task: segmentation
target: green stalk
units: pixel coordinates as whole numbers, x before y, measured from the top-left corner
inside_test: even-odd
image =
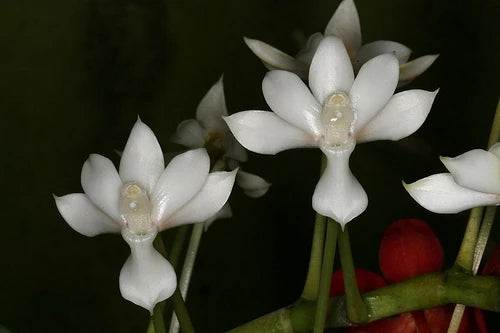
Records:
[[[346,294],[346,303],[348,317],[352,323],[364,323],[368,321],[368,317],[366,305],[364,303],[358,288],[351,250],[351,248],[347,224],[340,234],[339,241],[339,250],[343,275]]]
[[[469,218],[463,239],[460,247],[459,252],[455,261],[455,268],[460,269],[471,272],[473,264],[474,258],[474,251],[477,241],[479,231],[484,209],[481,207],[472,208]]]
[[[193,227],[183,267],[178,286],[181,294],[184,300],[188,299],[187,298],[187,294],[192,274],[194,263],[196,259],[199,246],[204,229],[205,223],[196,223]],[[179,331],[179,322],[176,315],[174,314],[171,319],[169,333],[175,333]]]
[[[318,296],[318,292],[320,280],[322,257],[326,225],[326,218],[320,214],[316,214],[313,235],[310,257],[308,270],[304,287],[300,298],[307,300],[316,300]],[[320,176],[326,167],[327,160],[325,155],[322,154],[321,161]]]
[[[469,274],[451,270],[445,272],[425,274],[363,294],[362,298],[367,310],[367,314],[370,322],[408,312],[445,305],[449,303],[464,304],[490,311],[500,312],[500,277],[490,276],[473,276]],[[314,325],[314,319],[317,307],[317,303],[303,300],[273,312],[252,321],[230,331],[234,333],[256,333],[260,332],[289,333],[310,332]],[[339,327],[348,327],[353,325],[347,318],[346,297],[333,297],[328,300],[326,323],[326,328]]]
[[[496,206],[488,206],[485,210],[484,218],[479,231],[479,235],[474,254],[474,258],[472,270],[474,275],[477,274],[478,269],[482,259],[483,254],[487,244],[490,232],[495,218],[496,212]]]
[[[316,300],[318,296],[318,288],[320,280],[323,247],[326,227],[326,218],[320,214],[316,214],[311,251],[308,270],[305,285],[300,298],[307,300]]]
[[[321,269],[321,276],[320,280],[319,291],[314,323],[314,333],[319,333],[323,332],[325,323],[326,316],[328,309],[328,300],[335,255],[336,246],[339,224],[335,221],[329,219],[327,220],[326,237],[323,255],[323,261]]]
[[[182,252],[184,248],[186,239],[189,232],[192,226],[190,225],[184,225],[177,228],[174,241],[173,242],[168,259],[176,271],[177,271]]]
[[[466,269],[471,271],[475,275],[478,270],[489,236],[495,215],[496,211],[496,207],[487,207],[480,230],[478,231],[474,230],[479,226],[471,226],[470,236],[467,232],[469,231],[469,224],[471,223],[472,213],[467,226],[466,233],[464,237],[456,263]],[[500,140],[500,99],[499,99],[495,113],[491,129],[487,147],[488,149]],[[454,333],[458,332],[460,324],[465,308],[465,306],[461,304],[456,304],[454,312],[448,329],[448,333]],[[474,244],[469,243],[473,240],[474,236],[476,237]],[[470,254],[472,251],[472,264],[470,261]],[[481,209],[481,215],[483,209],[482,207],[473,209]],[[462,251],[463,258],[459,258]],[[476,224],[475,220],[473,223]]]

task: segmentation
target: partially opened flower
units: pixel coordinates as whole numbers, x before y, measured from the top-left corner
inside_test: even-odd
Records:
[[[450,173],[442,173],[429,176],[410,184],[403,184],[409,193],[420,205],[429,210],[436,213],[455,213],[478,206],[500,205],[500,143],[496,143],[487,151],[480,149],[471,150],[454,158],[442,157],[441,160]]]
[[[210,161],[205,149],[191,150],[177,156],[165,168],[162,150],[154,134],[148,126],[138,120],[132,130],[122,155],[118,173],[110,159],[93,153],[84,164],[82,169],[81,180],[84,193],[75,193],[55,198],[58,210],[69,225],[78,232],[87,236],[93,236],[103,233],[120,233],[131,248],[131,254],[121,269],[119,281],[121,294],[124,298],[151,311],[155,304],[171,296],[176,288],[176,275],[170,263],[152,247],[153,241],[159,231],[185,224],[203,222],[220,210],[228,199],[236,176],[236,171],[209,173]]]
[[[206,147],[211,152],[218,157],[225,156],[236,161],[243,162],[247,160],[247,154],[244,148],[237,142],[222,118],[228,115],[224,94],[223,81],[222,75],[219,80],[214,84],[202,99],[199,104],[196,111],[196,119],[188,119],[180,123],[175,134],[171,140],[176,143],[191,148],[197,148]]]
[[[269,106],[275,112],[257,111],[243,111],[225,118],[233,134],[244,147],[255,152],[265,154],[275,154],[284,150],[300,147],[319,147],[328,159],[328,164],[315,190],[313,197],[313,208],[320,214],[331,217],[343,225],[350,221],[365,210],[368,200],[365,192],[349,169],[349,158],[357,142],[365,142],[379,140],[398,140],[411,134],[421,126],[428,114],[436,93],[422,90],[409,90],[393,95],[398,81],[398,62],[395,56],[391,54],[380,55],[365,63],[355,78],[348,54],[342,41],[338,37],[328,36],[322,40],[312,61],[309,73],[309,89],[296,74],[279,70],[267,72],[262,84],[263,94]]]
[[[295,73],[304,79],[307,79],[309,67],[314,54],[320,42],[324,36],[337,36],[344,42],[355,70],[357,70],[367,61],[378,55],[386,53],[394,53],[398,60],[400,68],[399,77],[400,86],[401,85],[409,82],[424,72],[437,59],[438,55],[427,55],[408,61],[411,53],[410,49],[404,45],[396,42],[382,40],[369,43],[362,46],[361,39],[361,31],[358,13],[353,0],[343,0],[328,23],[325,29],[324,34],[316,33],[310,36],[305,47],[301,50],[293,57],[277,49],[270,45],[258,40],[245,38],[245,42],[255,55],[259,57],[267,68],[271,70],[278,69],[290,71]]]
[[[221,77],[210,89],[200,102],[196,111],[196,119],[189,119],[182,122],[178,125],[177,130],[171,141],[190,148],[199,148],[206,147],[213,158],[219,160],[211,162],[222,162],[222,169],[235,169],[239,167],[239,163],[247,161],[247,152],[235,138],[224,121],[222,117],[228,115],[225,99],[223,84],[223,77]],[[237,185],[242,188],[245,194],[253,198],[263,196],[268,190],[271,184],[259,176],[244,171],[240,168],[236,180]],[[227,205],[219,212],[207,221],[206,228],[216,219],[227,218],[232,216],[231,208]]]

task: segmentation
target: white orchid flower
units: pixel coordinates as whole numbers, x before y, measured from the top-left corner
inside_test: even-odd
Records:
[[[219,172],[209,173],[210,164],[209,157],[205,149],[191,150],[177,156],[165,168],[162,150],[154,134],[148,126],[138,120],[132,130],[120,160],[119,173],[108,158],[95,154],[90,155],[82,167],[81,180],[84,193],[75,193],[55,198],[57,208],[67,223],[76,231],[87,236],[93,236],[103,233],[120,233],[131,248],[131,254],[121,269],[119,283],[122,297],[150,311],[159,302],[171,296],[175,290],[177,282],[174,270],[170,263],[152,247],[153,241],[159,231],[185,224],[203,222],[217,212],[226,203],[235,180],[236,172]]]
[[[336,36],[343,40],[346,47],[355,70],[357,70],[366,62],[376,56],[386,53],[394,53],[399,63],[400,68],[399,77],[399,86],[408,83],[428,69],[439,55],[427,55],[408,61],[411,53],[410,49],[404,45],[396,42],[381,40],[369,43],[362,46],[361,39],[361,31],[359,18],[357,10],[353,0],[343,0],[331,18],[325,29],[324,34],[316,33],[310,36],[305,47],[296,54],[295,58],[289,55],[264,42],[254,39],[244,38],[245,42],[255,55],[261,59],[266,67],[271,70],[280,69],[294,72],[302,78],[307,80],[309,66],[317,47],[324,36]]]
[[[225,118],[233,134],[244,147],[255,152],[265,154],[275,154],[283,150],[300,147],[319,147],[328,159],[327,166],[315,190],[313,197],[313,208],[319,213],[332,218],[344,225],[363,212],[367,205],[367,195],[349,169],[349,158],[357,142],[365,142],[379,140],[398,140],[411,134],[418,129],[427,117],[437,92],[430,92],[422,90],[409,90],[393,95],[398,81],[398,62],[394,54],[385,54],[375,57],[364,64],[356,78],[343,42],[338,37],[328,36],[322,40],[312,61],[309,76],[310,91],[300,78],[294,73],[278,70],[267,72],[262,84],[263,94],[269,106],[275,112],[257,111],[243,111]]]
[[[454,158],[442,157],[441,160],[450,173],[442,173],[429,176],[410,184],[402,183],[411,196],[423,207],[433,212],[444,214],[457,213],[474,207],[494,205],[500,205],[500,143],[496,143],[487,151],[480,149],[471,150]]]
[[[247,152],[235,138],[222,118],[228,115],[225,99],[223,84],[223,76],[214,84],[200,102],[196,111],[196,119],[189,119],[180,123],[175,134],[171,140],[176,143],[192,148],[197,148],[206,147],[210,151],[216,150],[215,156],[223,155],[229,158],[223,162],[232,169],[239,167],[239,162],[245,162],[247,159]],[[271,185],[261,177],[244,171],[240,168],[236,181],[237,185],[243,189],[244,193],[253,198],[256,198],[264,195]],[[226,218],[231,217],[231,210],[229,208],[218,214],[218,218]]]
[[[225,99],[223,84],[223,76],[214,84],[202,99],[199,104],[196,111],[196,119],[188,119],[182,122],[178,125],[176,133],[171,139],[171,141],[190,148],[197,148],[206,147],[210,151],[217,150],[218,154],[221,154],[237,161],[244,162],[247,160],[247,154],[245,149],[236,141],[221,117],[228,115]]]

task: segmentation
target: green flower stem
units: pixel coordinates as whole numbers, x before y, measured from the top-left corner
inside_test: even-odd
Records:
[[[459,254],[455,264],[470,271],[475,275],[478,270],[489,236],[495,215],[496,211],[496,207],[487,207],[481,226],[479,231],[475,230],[479,227],[476,217],[482,215],[484,208],[481,207],[472,209],[464,238],[462,242]],[[495,113],[491,129],[487,147],[488,149],[500,140],[500,99],[499,99]],[[448,329],[448,333],[457,333],[465,308],[464,304],[456,304],[451,321]],[[473,219],[473,212],[477,215]]]
[[[444,272],[424,274],[411,279],[363,294],[362,298],[367,310],[367,315],[370,322],[402,313],[440,306],[450,303],[462,304],[500,313],[500,277],[490,276],[475,276],[454,270]],[[316,309],[316,302],[301,300],[293,305],[280,309],[230,331],[234,333],[269,332],[277,333],[308,332],[313,328]],[[331,297],[327,308],[326,327],[347,327],[352,325],[347,318],[346,297]]]
[[[496,206],[489,206],[486,207],[483,219],[479,233],[474,255],[473,267],[472,268],[473,274],[477,274],[488,240],[491,229],[495,218],[496,212]]]
[[[309,264],[306,280],[301,297],[306,300],[316,300],[318,296],[318,292],[320,280],[321,267],[325,233],[326,225],[326,218],[320,214],[316,214],[313,235]],[[326,167],[327,160],[326,156],[322,153],[320,173],[321,175]]]
[[[171,301],[174,309],[174,311],[183,333],[194,333],[194,328],[191,322],[185,303],[178,287],[177,287],[174,293],[168,301]]]
[[[189,286],[195,261],[198,253],[199,246],[204,229],[205,223],[196,223],[193,227],[182,271],[179,282],[179,289],[182,296],[186,301]],[[171,318],[169,333],[175,333],[179,331],[179,323],[177,318],[175,314]]]
[[[335,221],[328,219],[326,229],[326,236],[323,255],[323,262],[321,268],[321,273],[318,298],[314,323],[314,333],[319,333],[323,332],[328,308],[328,300],[331,282],[331,278],[333,269],[339,224]]]
[[[176,271],[177,271],[179,265],[182,252],[184,248],[186,239],[189,232],[192,227],[191,225],[184,225],[177,228],[174,241],[173,242],[168,259]]]
[[[347,224],[340,234],[339,241],[339,251],[345,287],[347,312],[350,321],[356,323],[364,323],[368,321],[367,309],[360,294],[357,284],[355,270],[351,250]]]
[[[155,305],[148,328],[149,333],[152,329],[156,333],[164,333],[166,332],[163,314],[165,306],[165,302],[160,302]],[[158,234],[155,239],[153,244],[156,250],[160,253],[166,258],[167,256],[166,250],[164,244],[161,234]]]
[[[193,327],[188,313],[183,299],[178,287],[168,301],[172,303],[175,313],[179,319],[180,324],[182,329],[184,333],[191,333],[195,331]],[[153,311],[152,321],[153,323],[155,333],[164,333],[165,329],[163,317],[164,309],[165,305],[164,302],[159,302],[155,307]],[[155,239],[154,246],[165,258],[169,258],[168,257],[161,235],[158,235]],[[150,331],[149,327],[147,331]]]
[[[469,218],[466,229],[459,251],[455,264],[456,269],[462,269],[467,271],[472,272],[472,268],[474,259],[474,250],[476,245],[481,222],[483,215],[484,207],[477,207],[472,209]]]
[[[320,214],[316,214],[313,236],[309,265],[306,280],[301,298],[312,301],[317,299],[318,295],[318,290],[320,279],[322,256],[325,235],[326,223],[326,218]]]
[[[179,261],[190,226],[189,225],[185,225],[177,228],[175,238],[168,259],[177,272]],[[155,320],[157,325],[160,325],[164,328],[159,332],[165,332],[164,321],[163,315],[165,312],[165,301],[162,301],[155,306],[152,317],[150,321],[148,326],[147,333],[155,333]],[[162,255],[166,257],[167,255],[163,241],[159,234],[155,240],[154,246]],[[158,326],[158,330],[162,328]],[[161,324],[160,323],[160,319],[161,317]]]

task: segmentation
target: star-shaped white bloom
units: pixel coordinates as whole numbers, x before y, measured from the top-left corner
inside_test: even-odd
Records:
[[[214,155],[221,157],[230,169],[239,168],[239,162],[243,162],[247,161],[247,152],[235,138],[222,118],[228,115],[225,99],[223,84],[223,76],[214,84],[200,102],[196,111],[196,119],[189,119],[182,122],[178,125],[176,133],[172,138],[172,141],[190,148],[198,148],[205,147],[212,152],[216,151]],[[256,198],[264,195],[271,185],[261,177],[244,171],[240,170],[236,178],[237,185],[242,188],[245,194],[253,198]],[[217,214],[217,218],[224,218],[231,217],[231,212],[230,207],[225,207],[221,213]]]
[[[258,40],[245,38],[245,42],[255,55],[259,57],[267,68],[271,70],[278,69],[290,71],[295,73],[304,79],[307,79],[309,66],[317,47],[324,36],[336,36],[343,40],[346,47],[355,70],[357,70],[366,62],[376,56],[386,53],[394,53],[399,63],[400,68],[399,77],[399,86],[403,85],[409,82],[424,72],[437,59],[438,55],[427,55],[408,61],[411,53],[410,49],[404,45],[396,42],[382,40],[369,43],[361,46],[361,31],[358,13],[353,0],[343,0],[328,23],[325,29],[324,34],[316,33],[310,36],[305,47],[301,50],[293,57],[277,49],[270,45]]]
[[[327,157],[328,164],[315,190],[313,197],[313,208],[320,214],[331,217],[343,225],[350,221],[364,211],[367,205],[366,193],[349,169],[349,158],[357,142],[365,142],[377,140],[398,140],[411,134],[419,128],[426,118],[437,92],[430,92],[422,90],[409,90],[393,95],[397,84],[399,67],[396,57],[392,54],[379,55],[364,64],[355,79],[349,56],[342,41],[338,37],[328,36],[322,40],[312,61],[309,76],[310,91],[300,78],[294,73],[278,70],[267,72],[262,84],[263,94],[269,106],[275,112],[257,111],[243,111],[225,118],[233,134],[244,147],[252,151],[265,154],[275,154],[283,150],[300,147],[319,147]]]
[[[55,198],[58,210],[69,225],[78,232],[87,236],[93,236],[103,233],[120,233],[131,248],[131,254],[123,266],[119,277],[120,290],[124,298],[151,311],[155,304],[171,296],[177,285],[176,275],[170,263],[152,247],[153,241],[159,231],[185,224],[203,222],[212,216],[223,207],[229,197],[237,171],[209,173],[210,164],[209,157],[205,149],[191,150],[174,157],[165,169],[162,150],[154,134],[148,126],[138,120],[132,130],[120,160],[119,173],[108,158],[95,154],[90,155],[82,167],[81,180],[84,193],[75,193]]]
[[[480,149],[471,150],[454,158],[442,157],[441,160],[450,173],[442,173],[429,176],[410,184],[403,183],[406,189],[413,198],[423,207],[433,212],[445,214],[456,213],[475,207],[500,204],[500,143],[496,143],[487,151]]]

